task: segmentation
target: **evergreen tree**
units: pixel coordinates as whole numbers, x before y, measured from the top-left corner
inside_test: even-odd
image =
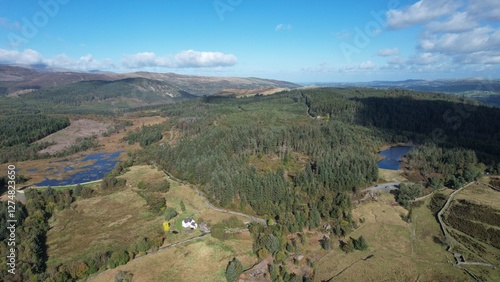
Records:
[[[185,212],[186,210],[186,208],[184,203],[181,199],[180,203],[180,207],[182,212]]]
[[[233,258],[228,264],[226,268],[225,275],[227,281],[230,282],[236,281],[241,273],[243,272],[243,267],[241,263],[237,258]]]

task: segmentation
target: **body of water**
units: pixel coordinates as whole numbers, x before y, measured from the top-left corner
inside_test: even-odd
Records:
[[[399,170],[401,165],[400,164],[401,158],[409,152],[413,147],[411,146],[394,146],[396,147],[391,147],[379,153],[379,155],[384,157],[384,159],[379,162],[378,165],[379,168],[393,170]]]
[[[39,186],[60,186],[73,185],[81,183],[89,182],[101,179],[108,173],[111,172],[117,163],[121,152],[116,152],[114,153],[100,153],[92,154],[81,160],[79,162],[93,161],[91,165],[86,166],[82,167],[79,171],[73,174],[66,178],[60,180],[56,179],[51,179],[47,178],[43,181],[34,185]],[[72,165],[65,168],[64,169],[65,172],[73,171],[76,164],[72,164]]]

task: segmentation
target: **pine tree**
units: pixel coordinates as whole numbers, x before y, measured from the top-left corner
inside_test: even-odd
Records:
[[[182,212],[185,212],[186,210],[186,208],[184,203],[181,199],[180,203],[180,207]]]
[[[234,258],[228,264],[226,269],[225,276],[227,281],[230,282],[236,281],[241,273],[243,272],[243,267],[241,263],[238,259]]]
[[[363,251],[367,249],[368,247],[368,245],[364,237],[362,236],[360,236],[357,241],[357,249]]]

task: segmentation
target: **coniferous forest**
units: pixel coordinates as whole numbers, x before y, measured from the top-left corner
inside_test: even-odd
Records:
[[[285,239],[287,234],[328,226],[332,236],[346,237],[354,227],[351,198],[363,188],[373,185],[378,179],[377,154],[382,146],[401,143],[410,143],[416,145],[404,161],[405,170],[417,173],[419,186],[434,189],[444,186],[458,188],[480,177],[484,172],[500,173],[500,110],[451,96],[398,90],[381,90],[361,88],[319,88],[315,89],[285,91],[274,95],[243,98],[229,98],[209,96],[180,103],[161,106],[154,112],[167,118],[166,122],[158,125],[144,126],[129,132],[124,142],[139,143],[142,149],[132,153],[131,164],[153,164],[175,176],[199,187],[213,204],[267,219],[268,227],[254,222],[248,227],[253,239],[253,250],[260,259],[272,254],[276,262],[283,261],[296,246],[296,242]],[[43,277],[48,270],[44,264],[46,254],[45,235],[48,229],[48,221],[55,208],[64,209],[79,195],[87,195],[91,192],[86,188],[72,192],[32,192],[26,206],[22,206],[18,220],[25,230],[32,230],[23,236],[21,256],[25,262],[21,269],[20,278]],[[0,120],[0,124],[5,130],[1,140],[2,150],[24,146],[68,125],[68,118],[39,115],[29,115],[14,127],[8,117]],[[81,278],[106,267],[106,263],[98,264],[77,275],[67,270],[59,281]],[[366,249],[368,243],[364,238],[352,239],[343,242],[343,250]],[[232,260],[226,270],[227,277],[234,277],[242,271],[239,262]],[[332,239],[325,237],[320,244],[325,249],[332,249]],[[273,265],[270,274],[276,276],[289,274]],[[106,178],[102,187],[117,182],[115,178]],[[18,132],[17,139],[9,138],[11,132]],[[3,241],[0,247],[5,248],[5,234],[0,234]],[[26,159],[41,157],[35,155],[25,155]],[[94,145],[95,137],[87,142]],[[0,206],[1,212],[5,212],[5,206]]]
[[[208,97],[174,106],[167,106],[161,112],[170,119],[162,130],[172,127],[181,132],[181,137],[176,142],[147,146],[135,155],[138,161],[153,162],[177,176],[202,187],[214,203],[239,210],[252,210],[255,214],[272,218],[290,232],[298,231],[305,227],[316,227],[325,222],[332,224],[334,234],[344,235],[350,227],[350,199],[347,195],[373,183],[378,177],[376,153],[380,145],[411,142],[419,145],[409,156],[409,169],[419,170],[424,185],[429,186],[437,182],[456,188],[479,177],[485,170],[497,173],[500,148],[500,110],[469,101],[444,95],[392,90],[319,88],[319,89],[290,91],[275,95],[239,99]],[[145,127],[142,136],[153,136],[152,129]],[[137,141],[138,132],[129,134],[130,142]]]

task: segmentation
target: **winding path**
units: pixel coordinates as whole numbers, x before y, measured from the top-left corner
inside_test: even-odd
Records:
[[[456,261],[453,265],[463,270],[472,277],[475,281],[480,281],[475,275],[468,270],[462,267],[462,265],[476,265],[488,267],[495,269],[497,267],[489,263],[481,262],[472,262],[460,261],[456,259],[457,255],[462,256],[461,254],[457,254],[453,252],[453,243],[459,245],[465,249],[471,252],[468,248],[453,238],[448,232],[446,224],[443,219],[443,214],[447,211],[450,206],[453,199],[458,193],[467,187],[473,184],[475,182],[471,182],[466,185],[453,192],[448,198],[445,204],[442,209],[438,212],[437,216],[440,227],[445,237],[445,241],[447,242],[448,246],[447,251],[453,255]]]
[[[203,198],[210,209],[220,212],[228,213],[231,214],[248,218],[249,220],[257,222],[262,224],[265,225],[267,224],[266,220],[253,216],[242,213],[229,210],[216,207],[209,201],[203,192],[193,185],[189,183],[184,182],[181,180],[176,178],[167,172],[163,170],[160,170],[165,176],[166,178],[187,186],[194,190]],[[159,168],[155,165],[152,166],[159,170]]]

